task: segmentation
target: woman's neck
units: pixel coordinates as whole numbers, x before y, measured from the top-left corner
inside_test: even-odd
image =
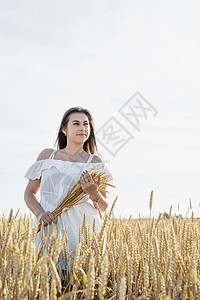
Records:
[[[86,153],[83,149],[77,148],[79,149],[75,149],[64,147],[66,148],[61,149],[60,152],[66,153],[66,154],[75,156],[80,155],[82,155]]]

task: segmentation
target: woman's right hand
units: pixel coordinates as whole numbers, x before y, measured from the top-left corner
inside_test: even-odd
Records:
[[[46,227],[49,223],[50,226],[53,221],[56,225],[56,223],[57,221],[49,211],[44,212],[40,213],[37,217],[38,221],[41,223],[43,222]]]

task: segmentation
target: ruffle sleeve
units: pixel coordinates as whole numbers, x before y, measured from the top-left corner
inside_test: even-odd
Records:
[[[39,179],[41,177],[41,173],[43,165],[43,161],[41,159],[40,161],[36,161],[35,163],[31,165],[24,176],[25,178],[35,180],[35,179]]]
[[[66,163],[60,160],[49,159],[45,159],[43,160],[39,160],[34,162],[29,168],[24,176],[25,177],[28,179],[32,179],[33,180],[38,179],[41,177],[43,169],[44,170],[46,170],[51,168],[54,167],[60,172],[63,173],[67,170],[73,173],[74,169],[75,169],[73,165],[66,162]]]

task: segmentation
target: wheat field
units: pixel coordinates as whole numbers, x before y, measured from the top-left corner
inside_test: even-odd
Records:
[[[38,299],[42,300],[53,299],[163,299],[200,299],[200,220],[194,218],[193,212],[191,218],[182,219],[172,215],[168,220],[160,213],[157,219],[152,218],[146,219],[118,219],[114,216],[113,209],[117,199],[117,196],[110,210],[102,215],[102,227],[100,233],[96,232],[94,222],[92,228],[86,225],[85,215],[79,233],[79,244],[74,256],[67,252],[67,229],[56,238],[55,225],[52,226],[52,232],[48,231],[48,235],[44,234],[44,227],[41,228],[43,243],[35,256],[34,240],[38,229],[33,227],[33,219],[26,215],[20,216],[11,210],[8,219],[3,215],[0,219],[0,299]],[[59,263],[59,253],[65,261],[68,268],[62,269]],[[152,206],[152,194],[150,200],[150,213]]]

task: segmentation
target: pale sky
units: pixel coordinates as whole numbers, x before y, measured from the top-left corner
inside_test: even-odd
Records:
[[[8,1],[0,4],[0,84],[1,88],[0,131],[1,148],[0,165],[1,187],[0,191],[1,203],[1,213],[21,208],[21,213],[29,212],[23,197],[24,191],[28,181],[24,176],[29,167],[34,163],[39,153],[45,148],[53,148],[58,128],[65,111],[74,106],[81,106],[90,110],[93,114],[97,137],[103,138],[100,131],[110,119],[114,130],[119,130],[121,137],[127,139],[131,133],[132,137],[113,155],[119,145],[111,147],[105,139],[103,144],[98,141],[98,148],[113,176],[116,189],[109,188],[110,203],[118,196],[114,212],[116,216],[137,218],[139,214],[144,217],[149,217],[149,198],[152,189],[154,191],[152,215],[156,218],[160,212],[168,212],[172,204],[172,213],[187,215],[190,197],[195,216],[199,216],[200,190],[200,137],[200,104],[199,99],[200,61],[199,57],[200,49],[200,1],[194,1],[76,1],[39,1]],[[145,119],[136,102],[126,103],[136,92],[140,93],[157,112],[149,110]],[[131,108],[139,116],[140,132],[127,119]],[[127,115],[123,116],[119,109],[125,104]],[[178,213],[178,202],[181,208]],[[135,119],[129,114],[129,118]],[[37,195],[39,201],[39,191]]]

